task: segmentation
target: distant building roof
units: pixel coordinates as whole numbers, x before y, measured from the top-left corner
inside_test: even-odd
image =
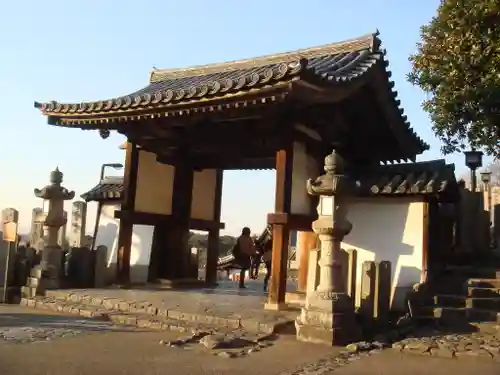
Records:
[[[122,196],[123,188],[123,177],[106,177],[97,185],[90,190],[85,193],[81,195],[81,198],[88,202],[91,201],[114,201],[121,200]]]

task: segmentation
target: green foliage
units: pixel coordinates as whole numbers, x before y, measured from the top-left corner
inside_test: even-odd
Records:
[[[229,254],[229,253],[235,244],[237,240],[237,238],[228,235],[224,235],[219,237],[219,255],[223,256]],[[207,248],[208,244],[208,235],[199,233],[190,232],[190,236],[188,242],[190,247],[203,248]]]
[[[436,15],[429,23],[421,28],[421,41],[418,45],[417,53],[411,56],[412,70],[408,75],[409,82],[420,87],[429,97],[423,104],[424,110],[429,113],[435,134],[443,143],[442,151],[446,154],[462,150],[467,147],[475,149],[483,149],[486,153],[499,157],[500,151],[500,0],[442,0]]]

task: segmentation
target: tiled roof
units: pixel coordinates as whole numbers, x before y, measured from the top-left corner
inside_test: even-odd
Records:
[[[293,90],[292,82],[300,82],[333,90],[351,84],[363,83],[373,71],[381,72],[386,83],[379,85],[381,90],[386,90],[388,95],[381,93],[394,116],[391,122],[401,122],[394,125],[407,135],[419,154],[430,147],[413,131],[400,105],[388,67],[388,63],[377,32],[351,40],[289,52],[248,59],[181,69],[154,70],[150,75],[150,81],[147,86],[128,95],[98,101],[77,103],[61,103],[54,101],[43,103],[35,102],[35,107],[48,117],[48,122],[53,125],[64,126],[78,126],[95,130],[102,127],[113,129],[117,127],[117,123],[143,120],[160,117],[179,116],[196,113],[215,113],[234,107],[242,108],[256,104],[260,105],[287,100],[289,92]]]
[[[35,103],[35,106],[48,115],[77,116],[138,110],[142,108],[159,107],[206,98],[219,97],[234,93],[275,85],[280,82],[288,82],[296,78],[304,78],[320,84],[342,84],[359,78],[379,61],[383,60],[383,51],[379,50],[380,41],[374,33],[359,38],[333,44],[255,58],[183,69],[156,70],[151,73],[149,85],[128,95],[110,99],[91,102],[67,104],[59,103],[54,101],[46,103]]]
[[[108,177],[103,179],[100,183],[90,190],[85,193],[81,195],[81,198],[88,202],[89,201],[120,200],[122,198],[123,186],[123,177]]]
[[[361,195],[429,195],[442,193],[449,187],[454,188],[458,187],[455,175],[453,164],[446,164],[445,159],[425,162],[409,163],[381,166],[369,174],[359,174],[358,183],[358,193]]]

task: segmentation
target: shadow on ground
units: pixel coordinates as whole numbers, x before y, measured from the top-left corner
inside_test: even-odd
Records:
[[[132,328],[131,327],[117,326],[109,322],[101,320],[88,318],[75,317],[60,315],[51,315],[27,313],[0,313],[0,331],[3,330],[22,327],[27,327],[49,329],[59,329],[85,331],[99,331],[108,330],[129,332]]]

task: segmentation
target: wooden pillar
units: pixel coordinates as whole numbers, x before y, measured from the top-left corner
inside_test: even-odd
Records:
[[[154,227],[153,238],[151,248],[150,259],[148,271],[148,282],[155,282],[159,278],[166,277],[165,272],[165,266],[169,260],[164,256],[167,254],[168,244],[166,241],[167,238],[166,233],[167,229],[164,222],[159,224],[155,224]]]
[[[205,280],[208,285],[215,285],[217,281],[217,264],[219,253],[219,242],[220,228],[215,228],[209,231],[208,237],[207,256],[205,272]],[[214,209],[213,220],[218,223],[220,223],[222,197],[223,177],[223,170],[218,169],[216,172],[216,179],[215,194]]]
[[[297,251],[299,255],[299,263],[298,282],[297,291],[305,293],[307,288],[307,283],[310,251],[317,246],[317,235],[313,232],[305,232],[299,231],[297,243],[299,247],[298,247]]]
[[[429,232],[430,226],[430,216],[429,218],[430,211],[429,202],[423,202],[423,215],[422,220],[423,220],[422,243],[422,265],[421,278],[420,282],[423,283],[427,282],[428,278],[429,264],[429,249],[430,245],[429,238],[430,230]]]
[[[172,223],[169,227],[168,232],[168,258],[166,267],[168,271],[166,276],[170,279],[177,279],[189,277],[189,262],[190,250],[188,244],[190,224],[189,226],[194,176],[194,171],[191,165],[183,162],[176,164],[174,175],[172,201]]]
[[[116,269],[116,279],[119,284],[126,284],[130,283],[130,260],[132,240],[132,236],[133,222],[130,214],[135,210],[135,204],[137,181],[139,162],[139,151],[136,144],[129,141],[127,144],[124,173],[123,186],[123,196],[121,208],[126,214],[120,219],[120,223],[118,241],[118,249]]]
[[[277,310],[285,306],[286,283],[287,277],[288,256],[290,229],[287,220],[273,224],[272,234],[273,238],[272,253],[272,263],[268,302],[265,307],[269,309]],[[283,217],[290,213],[293,164],[293,146],[290,142],[288,146],[278,151],[276,157],[276,184],[275,207],[275,215],[284,214]]]

